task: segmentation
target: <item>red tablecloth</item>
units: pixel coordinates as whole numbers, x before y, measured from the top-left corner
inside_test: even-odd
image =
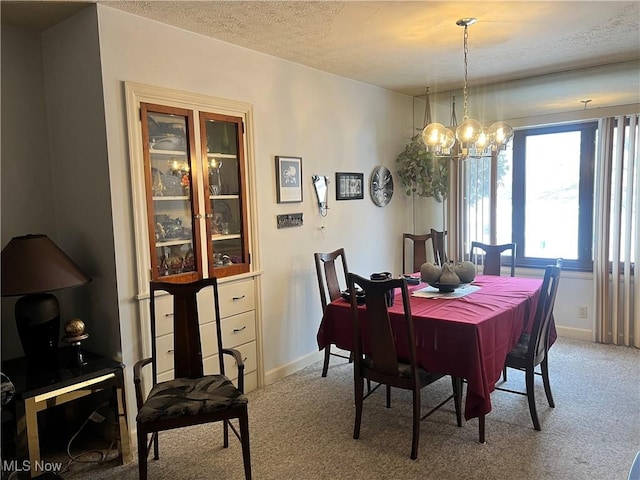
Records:
[[[467,380],[467,391],[465,407],[465,419],[486,415],[492,409],[490,396],[501,373],[507,353],[513,348],[522,332],[531,328],[542,283],[542,279],[489,276],[478,276],[473,283],[481,288],[477,291],[458,299],[429,299],[411,296],[410,302],[414,320],[417,355],[420,366],[431,371],[462,377]],[[341,298],[327,306],[317,336],[319,348],[332,344],[346,350],[353,350],[350,304]],[[394,304],[389,310],[392,324],[403,321],[401,294],[397,291]],[[396,337],[396,348],[400,358],[407,358],[407,342],[403,334]],[[423,288],[426,284],[410,287],[410,291]],[[364,318],[365,307],[360,306]]]

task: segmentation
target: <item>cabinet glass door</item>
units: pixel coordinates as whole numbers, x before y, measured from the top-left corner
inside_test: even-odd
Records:
[[[247,233],[246,183],[244,159],[243,126],[242,118],[203,112],[200,116],[200,127],[202,144],[203,182],[205,191],[206,233],[208,241],[207,248],[209,271],[209,276],[223,277],[250,271],[250,263]]]
[[[179,282],[191,281],[202,277],[202,264],[198,248],[200,235],[199,231],[200,227],[198,219],[197,186],[192,177],[192,160],[194,153],[194,137],[193,116],[191,111],[178,108],[141,103],[141,113],[147,199],[147,211],[151,257],[151,279],[156,280]]]

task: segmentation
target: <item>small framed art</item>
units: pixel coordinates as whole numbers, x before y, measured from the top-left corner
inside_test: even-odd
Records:
[[[363,173],[354,173],[336,172],[336,200],[345,200],[362,199],[364,198],[363,185]]]
[[[277,192],[277,203],[294,203],[303,201],[302,184],[302,174],[301,157],[297,157],[275,156]]]

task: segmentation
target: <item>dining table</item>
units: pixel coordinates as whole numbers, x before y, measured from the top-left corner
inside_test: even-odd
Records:
[[[464,285],[451,292],[445,293],[425,283],[408,285],[411,312],[414,324],[417,361],[420,367],[430,371],[463,378],[467,384],[464,415],[466,420],[479,417],[479,442],[485,443],[485,417],[491,410],[491,394],[502,372],[507,354],[517,343],[522,333],[531,330],[543,280],[539,278],[478,275],[470,284]],[[354,341],[352,325],[351,303],[342,298],[338,298],[329,304],[325,310],[317,335],[318,346],[321,350],[332,343],[343,350],[353,351]],[[388,309],[392,330],[399,328],[404,320],[401,292],[397,288],[393,303]],[[398,359],[408,359],[408,339],[403,335],[394,335]],[[366,305],[359,305],[359,321],[366,326]],[[551,343],[555,338],[555,326],[551,335]]]

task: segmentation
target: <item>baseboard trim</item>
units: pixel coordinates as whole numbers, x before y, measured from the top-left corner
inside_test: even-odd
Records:
[[[590,341],[594,341],[593,334],[592,330],[569,327],[556,326],[556,329],[558,336],[572,338],[582,340]]]
[[[273,383],[279,379],[296,372],[310,365],[322,360],[324,356],[324,351],[317,351],[299,358],[288,364],[284,365],[265,373],[265,386]]]

